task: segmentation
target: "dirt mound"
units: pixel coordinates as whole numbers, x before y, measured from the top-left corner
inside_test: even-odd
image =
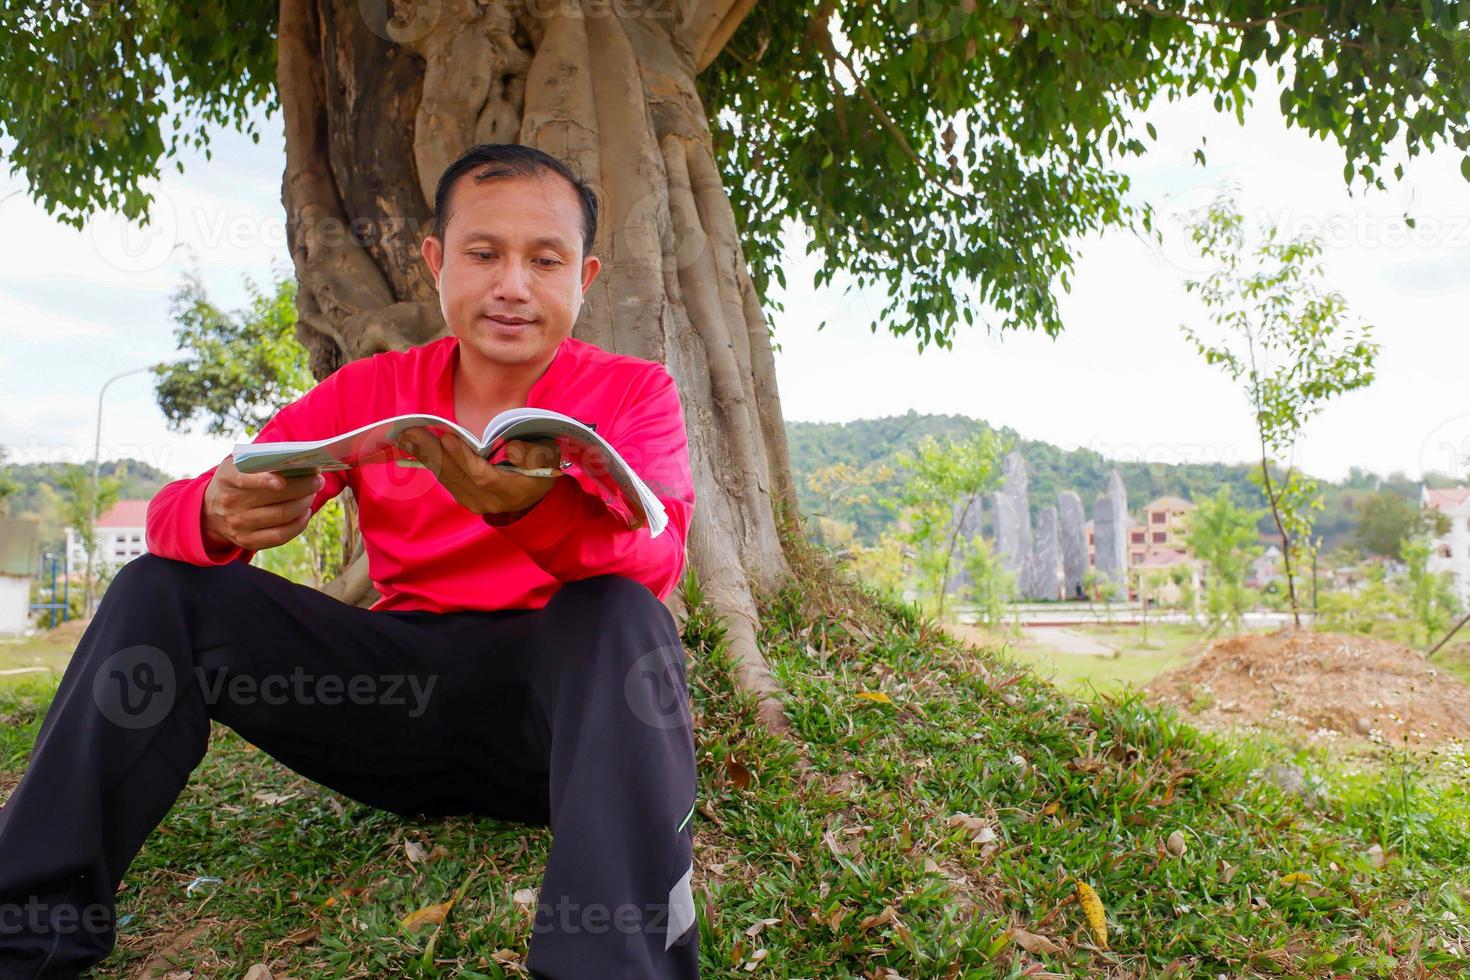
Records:
[[[1192,662],[1161,675],[1144,688],[1154,700],[1173,705],[1200,727],[1219,729],[1247,726],[1294,729],[1326,737],[1336,735],[1396,745],[1429,745],[1453,739],[1470,740],[1470,687],[1407,647],[1371,637],[1285,630],[1265,635],[1244,635],[1216,641]]]
[[[69,642],[73,645],[79,641],[86,628],[90,625],[91,619],[74,618],[58,624],[55,628],[49,629],[44,628],[45,619],[43,622],[43,626],[37,630],[36,636],[60,643],[64,641]]]

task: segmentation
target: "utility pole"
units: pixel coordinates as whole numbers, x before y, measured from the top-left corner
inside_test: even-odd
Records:
[[[115,381],[121,378],[151,370],[161,365],[150,364],[116,374],[105,381],[99,392],[91,482],[91,530],[88,542],[85,582],[83,619],[92,615],[94,600],[93,574],[94,570],[94,557],[98,544],[97,522],[99,518],[98,503],[100,480],[100,442],[103,411],[103,401],[107,388]]]

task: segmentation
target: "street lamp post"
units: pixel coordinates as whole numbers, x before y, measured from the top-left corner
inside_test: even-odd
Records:
[[[87,556],[85,583],[84,608],[83,618],[91,615],[94,600],[93,579],[93,568],[94,554],[98,545],[98,502],[100,483],[100,441],[103,411],[103,401],[107,388],[115,381],[131,375],[153,370],[159,364],[150,364],[116,374],[106,380],[99,391],[91,483],[91,533]]]

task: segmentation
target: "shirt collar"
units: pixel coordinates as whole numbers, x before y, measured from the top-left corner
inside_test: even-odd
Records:
[[[553,391],[574,360],[571,348],[576,341],[570,335],[558,345],[548,366],[528,390],[527,406],[547,407],[544,403],[548,394]],[[453,388],[454,369],[458,360],[459,338],[452,333],[444,339],[442,351],[435,352],[438,358],[436,394],[439,402],[440,413],[452,418],[454,405]]]

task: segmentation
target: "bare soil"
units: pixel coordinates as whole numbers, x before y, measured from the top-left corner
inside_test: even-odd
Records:
[[[1217,641],[1188,663],[1159,676],[1144,688],[1153,700],[1173,705],[1200,727],[1217,730],[1252,726],[1400,745],[1432,745],[1451,740],[1470,740],[1470,686],[1412,649],[1380,639],[1346,634],[1284,630],[1269,634],[1237,636]]]

